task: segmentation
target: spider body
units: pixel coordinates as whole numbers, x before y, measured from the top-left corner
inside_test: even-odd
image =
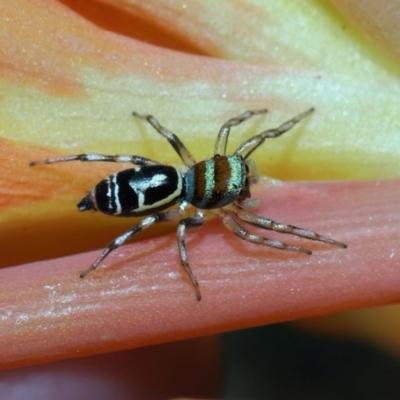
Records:
[[[248,188],[247,175],[248,169],[240,156],[223,156],[217,155],[212,158],[206,159],[196,164],[183,174],[173,167],[166,165],[148,165],[124,170],[111,175],[97,184],[77,205],[79,211],[95,210],[113,216],[133,217],[148,215],[155,212],[163,210],[177,203],[184,201],[195,207],[206,210],[223,207],[239,199],[243,199],[250,196]]]
[[[147,120],[162,136],[166,138],[188,169],[182,173],[173,167],[136,155],[116,155],[82,154],[31,162],[30,166],[71,161],[94,162],[130,162],[136,166],[111,175],[97,184],[78,204],[79,211],[93,210],[113,216],[141,216],[145,217],[141,222],[112,241],[92,265],[79,275],[82,278],[99,266],[108,254],[123,244],[141,231],[156,223],[180,218],[177,231],[177,241],[181,263],[195,288],[197,301],[201,299],[199,285],[190,267],[185,244],[186,229],[202,226],[205,221],[205,211],[209,211],[220,217],[225,227],[243,240],[280,249],[295,251],[311,254],[310,250],[252,233],[242,226],[239,221],[264,229],[294,235],[346,248],[345,244],[323,236],[315,232],[290,225],[276,222],[246,209],[243,200],[250,197],[250,186],[258,181],[258,174],[256,166],[248,157],[268,138],[276,138],[289,130],[314,110],[310,109],[289,120],[277,128],[264,131],[247,140],[231,155],[225,155],[230,129],[255,115],[267,113],[267,109],[247,111],[227,121],[221,128],[217,137],[213,157],[197,162],[177,136],[163,126],[152,116],[133,113],[136,117]],[[195,208],[195,215],[191,217],[182,217],[190,204]],[[176,208],[169,208],[177,204]]]

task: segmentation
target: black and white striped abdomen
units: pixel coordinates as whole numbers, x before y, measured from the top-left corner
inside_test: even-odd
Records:
[[[164,165],[149,165],[140,167],[124,170],[110,176],[98,183],[96,187],[78,204],[78,208],[82,211],[90,209],[94,209],[103,213],[116,216],[137,216],[150,214],[166,208],[180,201],[182,194],[182,176],[175,168]]]

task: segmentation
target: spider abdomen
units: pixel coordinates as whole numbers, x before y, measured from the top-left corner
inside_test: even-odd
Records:
[[[175,168],[165,165],[148,165],[124,170],[111,175],[97,184],[93,190],[77,204],[80,211],[85,211],[91,209],[107,214],[115,216],[136,216],[147,215],[164,209],[178,202],[182,196],[183,188],[182,175]]]
[[[225,156],[215,155],[214,157],[202,161],[196,164],[187,171],[185,175],[185,183],[186,189],[185,200],[194,206],[201,209],[213,209],[220,208],[229,204],[238,199],[246,188],[246,167],[241,156]]]

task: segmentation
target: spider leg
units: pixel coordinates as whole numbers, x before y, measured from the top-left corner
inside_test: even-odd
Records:
[[[261,133],[254,136],[240,145],[238,149],[234,153],[234,155],[239,155],[246,159],[268,138],[274,138],[278,137],[295,126],[297,123],[314,111],[314,108],[311,108],[306,111],[287,121],[281,125],[277,128],[267,130]]]
[[[236,126],[255,115],[268,113],[268,109],[262,109],[260,110],[249,110],[243,113],[238,116],[228,120],[220,129],[215,145],[214,154],[225,155],[226,151],[227,143],[230,131],[230,128]]]
[[[178,217],[182,215],[187,205],[186,203],[182,203],[180,207],[170,210],[166,212],[158,213],[148,216],[139,223],[120,236],[113,240],[96,260],[88,269],[84,271],[80,274],[80,278],[83,278],[98,267],[103,260],[112,252],[129,240],[134,236],[143,230],[149,227],[155,223],[168,221]]]
[[[313,231],[282,223],[278,223],[270,219],[237,206],[238,205],[234,205],[231,209],[241,220],[252,225],[260,228],[274,231],[282,233],[290,234],[312,240],[334,245],[344,248],[347,248],[347,245],[343,243],[334,240],[323,236]]]
[[[196,216],[183,219],[179,222],[177,232],[177,240],[179,252],[181,263],[189,277],[195,289],[196,293],[196,297],[199,302],[201,299],[201,295],[198,282],[189,265],[189,261],[185,243],[186,229],[191,228],[199,227],[203,225],[205,221],[204,213],[196,209]]]
[[[229,213],[222,209],[212,210],[215,213],[221,218],[226,228],[237,236],[242,239],[253,243],[260,244],[283,250],[287,250],[301,252],[308,254],[312,254],[313,253],[309,250],[299,246],[290,245],[280,241],[276,240],[269,239],[263,236],[259,235],[252,234],[249,232],[232,217]]]
[[[256,164],[253,160],[249,159],[248,158],[245,162],[248,168],[248,172],[247,174],[250,184],[256,184],[259,180],[260,177],[258,169]]]
[[[146,158],[140,156],[130,155],[112,155],[90,154],[80,154],[78,155],[73,155],[56,158],[50,158],[45,160],[37,161],[33,161],[29,163],[30,166],[34,166],[38,165],[65,162],[73,161],[92,162],[104,162],[127,163],[131,163],[135,165],[141,166],[153,164],[160,164],[159,162]]]
[[[161,135],[165,137],[187,167],[193,166],[196,162],[193,156],[181,141],[178,136],[161,125],[155,117],[151,115],[142,115],[134,111],[132,115],[139,118],[147,120]]]

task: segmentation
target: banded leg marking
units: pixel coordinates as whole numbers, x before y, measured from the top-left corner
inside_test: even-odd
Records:
[[[233,211],[241,220],[252,225],[260,228],[278,232],[282,233],[295,235],[301,237],[312,240],[334,245],[344,248],[348,248],[346,244],[321,235],[316,232],[291,225],[282,223],[278,223],[272,220],[247,210],[234,206]]]
[[[56,158],[50,158],[45,160],[37,161],[33,161],[29,163],[30,166],[34,166],[39,165],[56,163],[73,161],[90,162],[104,162],[127,163],[131,163],[135,165],[141,166],[154,164],[155,165],[161,163],[144,157],[133,155],[112,155],[90,154],[80,154],[78,155],[73,155]]]
[[[214,154],[225,155],[228,139],[230,132],[231,128],[240,124],[244,121],[250,118],[255,115],[268,113],[268,109],[262,109],[260,110],[249,110],[243,113],[236,117],[230,119],[221,127],[216,141],[215,146]]]
[[[186,229],[188,229],[202,226],[205,222],[204,213],[198,210],[197,209],[195,217],[189,217],[181,220],[178,225],[177,234],[177,239],[178,247],[181,263],[183,267],[188,275],[195,289],[196,293],[196,297],[199,302],[201,299],[201,295],[198,282],[190,267],[189,262],[185,241]]]
[[[196,164],[196,161],[192,155],[186,147],[181,141],[178,136],[161,125],[155,117],[151,115],[142,115],[134,111],[132,115],[141,119],[147,120],[161,135],[167,139],[170,144],[179,156],[185,165],[190,168],[192,166]]]
[[[311,108],[306,111],[280,125],[278,128],[272,129],[267,130],[259,134],[254,136],[242,144],[234,153],[234,155],[242,155],[243,159],[247,159],[267,138],[274,138],[278,137],[295,126],[295,125],[314,111],[314,108]]]
[[[242,239],[253,243],[260,244],[283,250],[287,250],[300,252],[311,255],[313,253],[309,250],[299,246],[290,245],[280,241],[276,240],[269,239],[265,237],[260,235],[252,234],[248,231],[233,218],[230,214],[223,210],[219,209],[214,211],[217,215],[219,215],[226,228],[237,236]]]
[[[187,204],[182,203],[181,207],[174,209],[161,213],[157,213],[145,218],[138,224],[133,227],[129,230],[112,241],[98,258],[88,269],[84,271],[80,274],[80,278],[83,278],[98,267],[103,260],[112,252],[129,240],[134,236],[143,230],[149,227],[155,223],[169,221],[182,215],[187,205]]]

